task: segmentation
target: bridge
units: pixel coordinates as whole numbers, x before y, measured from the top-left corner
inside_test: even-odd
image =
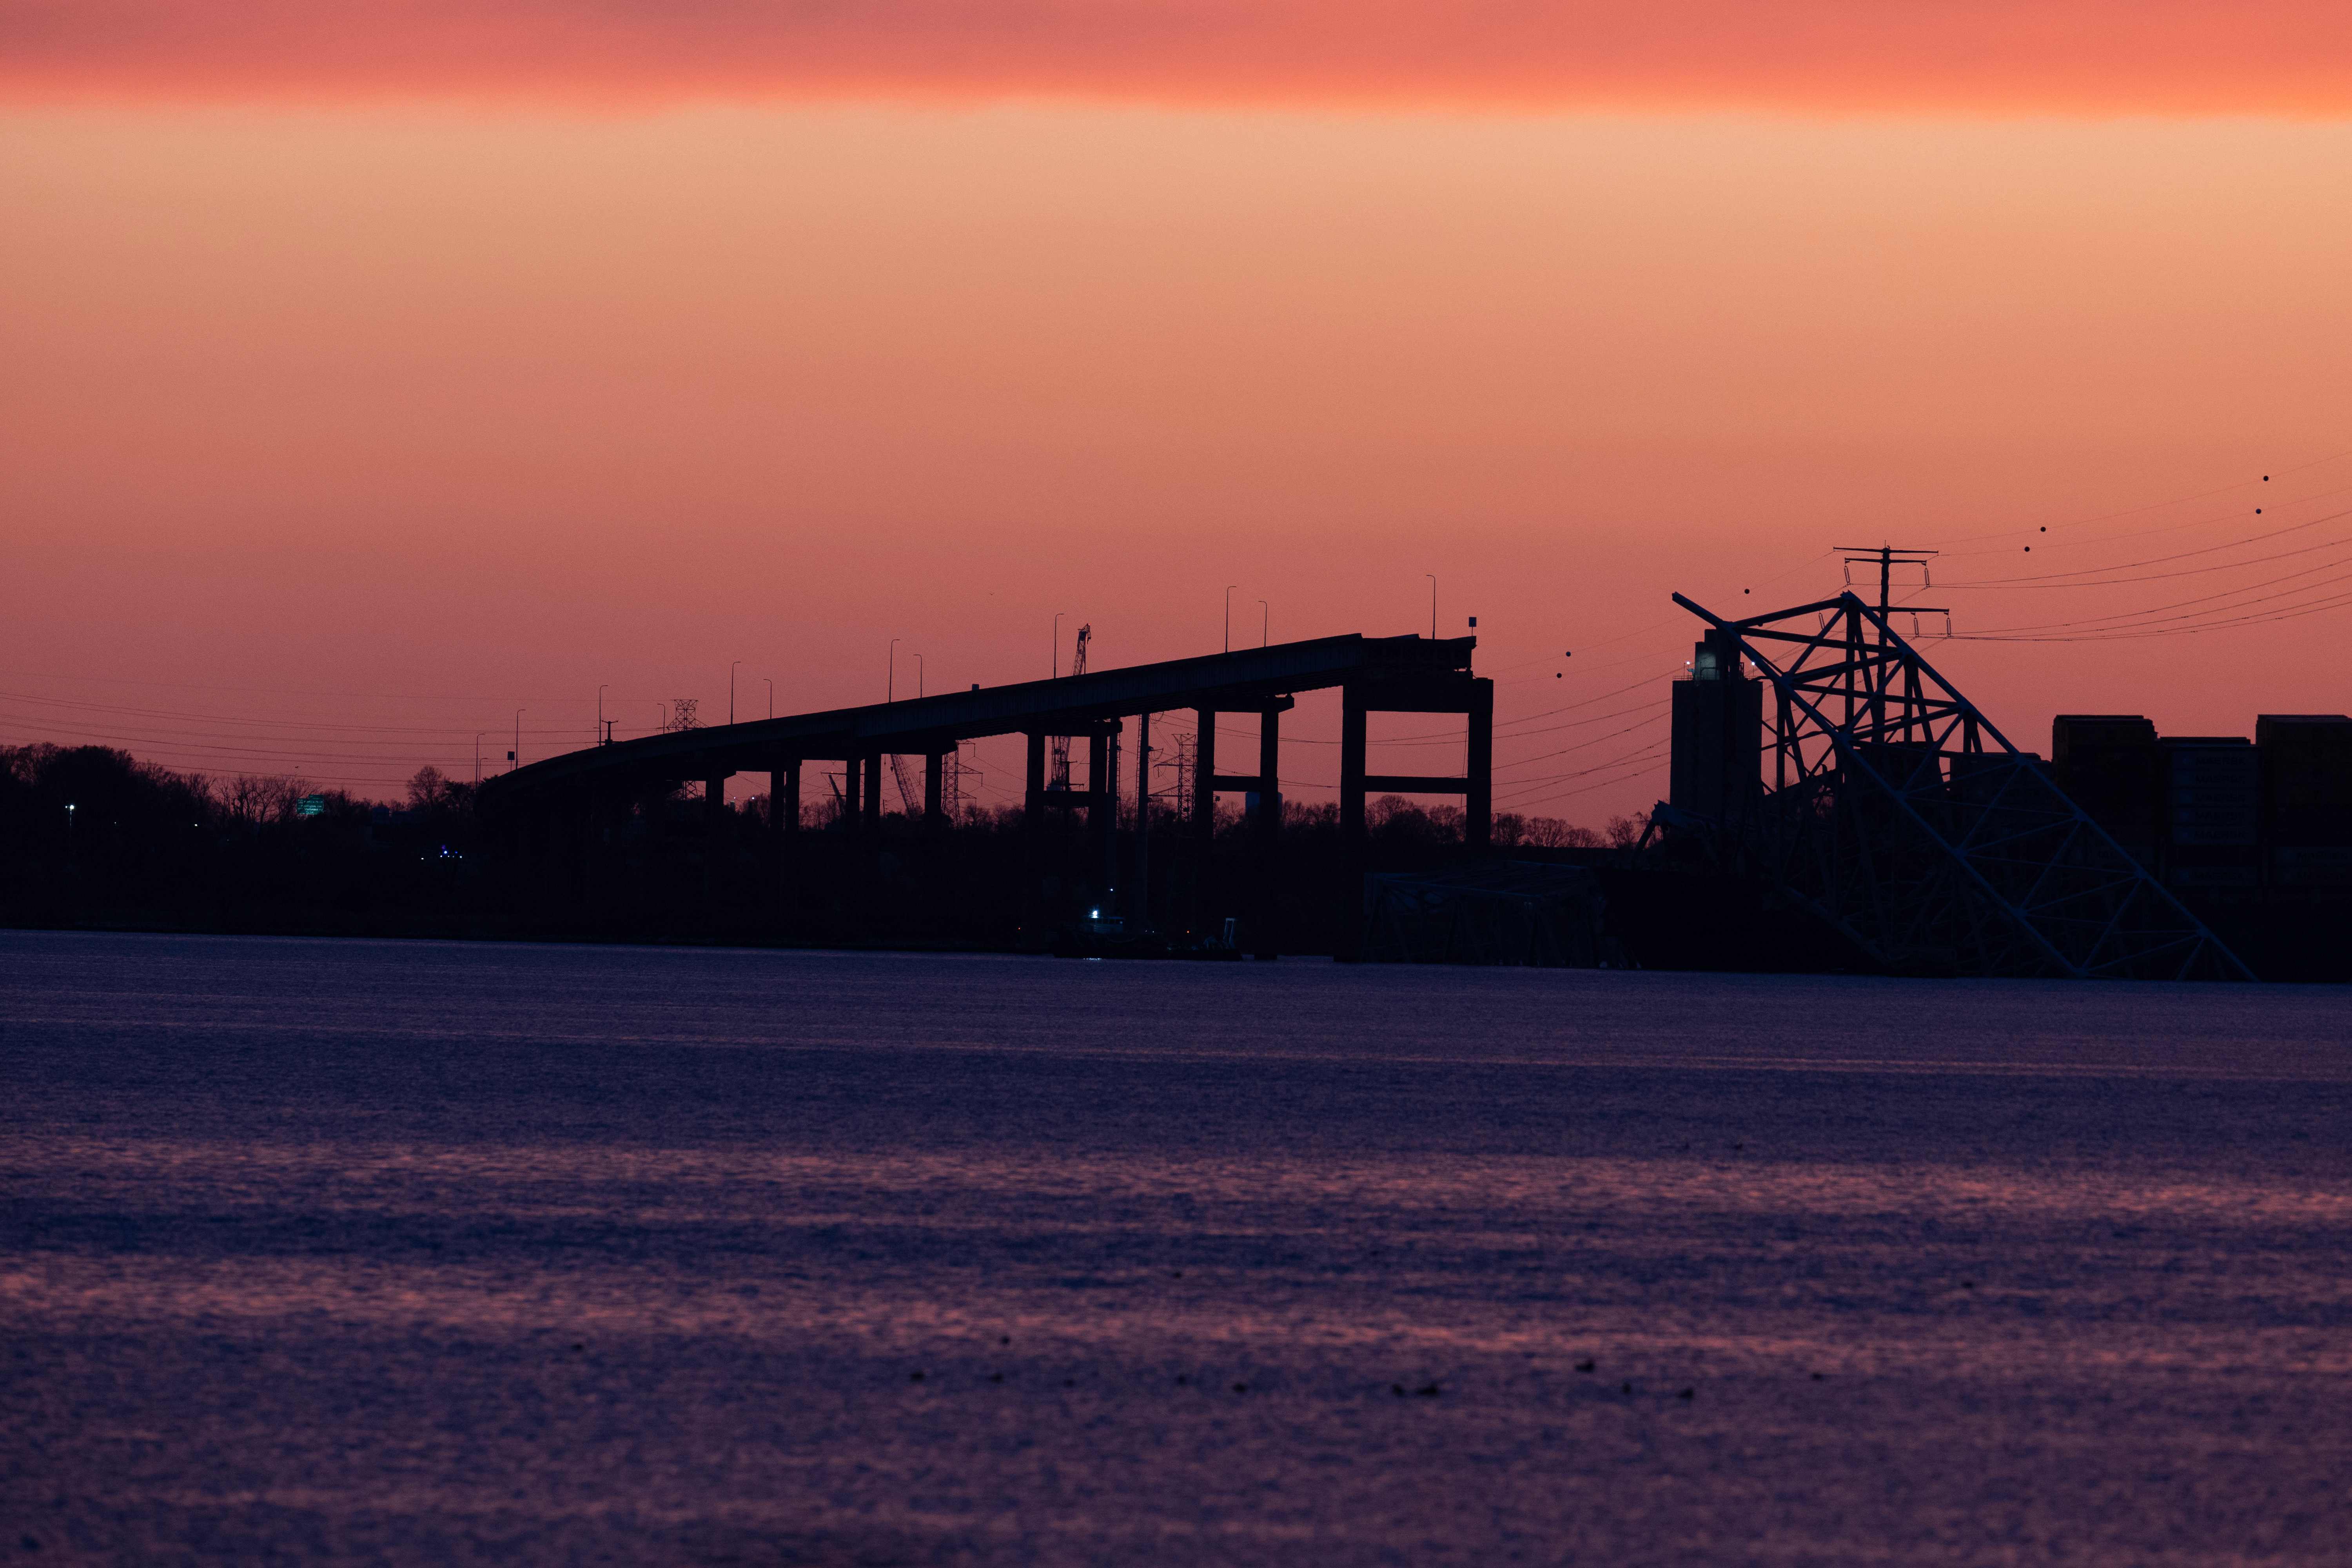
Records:
[[[1118,883],[1118,738],[1132,721],[1138,815],[1149,797],[1151,715],[1192,710],[1199,735],[1187,828],[1204,841],[1214,829],[1216,795],[1240,792],[1253,798],[1250,830],[1262,847],[1279,831],[1283,805],[1278,767],[1280,718],[1300,693],[1336,688],[1341,692],[1339,808],[1344,838],[1362,843],[1367,796],[1384,793],[1460,795],[1470,848],[1486,847],[1492,800],[1493,683],[1470,672],[1475,639],[1346,635],[869,705],[658,734],[563,753],[484,782],[478,805],[524,855],[581,856],[617,819],[688,783],[702,783],[709,813],[724,813],[726,781],[739,773],[767,773],[771,838],[781,856],[799,831],[804,764],[814,762],[844,764],[844,827],[854,841],[869,841],[879,832],[885,759],[919,755],[924,761],[925,826],[941,826],[944,765],[961,742],[1016,733],[1026,738],[1024,818],[1034,837],[1051,806],[1085,810],[1108,886]],[[1376,774],[1367,772],[1367,720],[1373,712],[1458,713],[1467,720],[1466,765],[1460,775]],[[1216,720],[1223,712],[1260,716],[1255,767],[1227,771],[1218,763]],[[1086,790],[1048,790],[1046,744],[1060,736],[1089,742]],[[1129,906],[1140,911],[1148,870],[1139,835]]]
[[[1709,626],[1673,698],[1672,798],[1652,818],[1666,839],[1766,881],[1886,969],[1978,975],[2170,980],[2253,978],[2244,963],[2059,787],[2038,756],[2022,752],[1892,626],[1890,611],[1848,594],[1736,620],[1717,616],[1678,593],[1674,599]],[[1769,746],[1771,784],[1760,777]]]

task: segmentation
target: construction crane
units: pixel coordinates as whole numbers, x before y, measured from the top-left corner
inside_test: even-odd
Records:
[[[905,757],[896,752],[890,754],[890,763],[905,815],[910,818],[919,816],[923,810],[923,796],[921,788],[912,780]]]
[[[1071,787],[1069,735],[1060,734],[1051,739],[1051,763],[1046,789],[1066,793]],[[1082,625],[1077,630],[1070,674],[1075,677],[1085,673],[1091,625]]]

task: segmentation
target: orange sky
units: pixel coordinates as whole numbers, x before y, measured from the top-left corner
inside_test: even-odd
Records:
[[[107,738],[177,765],[296,771],[384,795],[420,761],[470,772],[474,733],[524,722],[526,758],[588,740],[600,681],[625,735],[681,693],[721,711],[730,660],[745,713],[881,697],[889,638],[934,687],[1045,674],[1055,612],[1093,624],[1098,663],[1213,649],[1232,583],[1236,641],[1331,633],[1426,630],[1430,571],[1446,632],[1475,613],[1500,697],[1504,804],[1596,822],[1660,793],[1655,704],[1694,633],[1668,593],[1748,609],[1836,587],[1836,542],[1944,543],[1938,584],[2128,563],[2313,521],[2289,538],[2108,574],[2147,581],[1942,590],[1961,631],[2090,618],[2236,590],[2257,612],[2315,604],[2352,565],[2352,457],[2343,372],[2352,361],[2352,149],[2342,19],[2317,7],[1997,7],[1958,34],[1952,7],[1651,8],[1638,32],[1597,10],[1449,28],[1435,7],[1318,8],[1002,8],[892,7],[822,37],[744,26],[736,8],[602,7],[594,29],[522,8],[354,7],[332,27],[275,27],[266,5],[13,7],[0,26],[0,740]],[[2347,710],[2336,610],[2189,636],[2058,644],[1957,642],[1933,654],[2021,745],[2043,746],[2053,710],[2147,710],[2167,731],[2248,732],[2255,710]],[[1311,699],[1285,765],[1305,795],[1336,771]]]
[[[2326,0],[1654,0],[1645,3],[1465,4],[1458,0],[861,0],[857,5],[759,5],[719,0],[18,0],[0,15],[0,70],[23,91],[193,95],[202,99],[430,92],[664,100],[703,95],[1069,93],[1161,102],[1658,107],[2189,112],[2272,112],[2335,117],[2352,90],[2352,13]]]

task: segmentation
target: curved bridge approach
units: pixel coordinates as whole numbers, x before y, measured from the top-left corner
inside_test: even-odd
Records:
[[[701,782],[709,813],[723,813],[726,780],[740,772],[769,773],[769,828],[780,854],[800,828],[803,769],[810,762],[840,762],[845,773],[844,826],[853,837],[870,837],[879,829],[885,759],[923,757],[926,823],[941,824],[944,767],[961,741],[1018,733],[1026,739],[1025,817],[1033,833],[1054,804],[1085,810],[1108,868],[1116,868],[1120,738],[1131,720],[1138,802],[1149,795],[1151,714],[1192,709],[1199,735],[1187,826],[1204,838],[1213,830],[1215,795],[1243,792],[1253,798],[1252,832],[1264,844],[1279,829],[1282,806],[1278,770],[1279,717],[1301,692],[1338,688],[1342,695],[1340,808],[1343,834],[1360,844],[1370,794],[1447,794],[1462,797],[1470,847],[1484,848],[1491,816],[1493,684],[1470,670],[1476,639],[1347,635],[891,702],[655,735],[564,753],[484,782],[478,805],[526,855],[583,853],[617,818],[687,783]],[[1366,770],[1367,715],[1378,711],[1461,713],[1468,721],[1465,767],[1460,775],[1371,775]],[[1262,716],[1255,768],[1224,772],[1216,758],[1217,716],[1227,712]],[[1085,790],[1048,790],[1046,743],[1062,735],[1090,742]]]

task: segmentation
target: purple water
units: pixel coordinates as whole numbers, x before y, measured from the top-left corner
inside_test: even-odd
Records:
[[[2352,1010],[2343,991],[1227,964],[0,933],[0,1557],[12,1561],[753,1563],[2352,1563]]]

